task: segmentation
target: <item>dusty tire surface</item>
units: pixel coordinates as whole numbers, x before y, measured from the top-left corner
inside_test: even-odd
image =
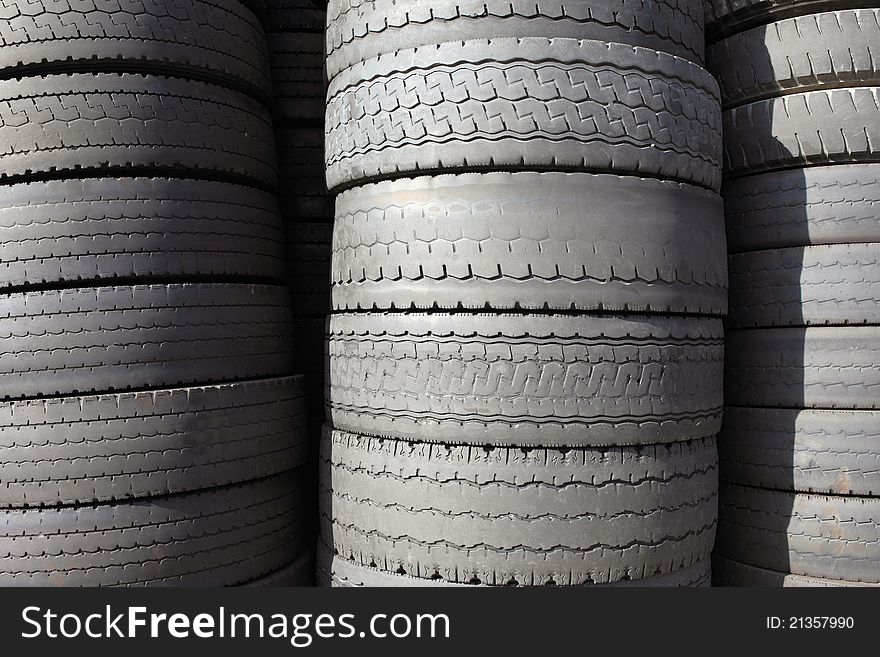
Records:
[[[159,168],[246,178],[267,186],[276,184],[274,141],[270,114],[258,100],[238,92],[207,83],[150,75],[70,74],[0,81],[0,176],[20,178],[34,174],[51,174],[69,170]]]
[[[712,572],[713,586],[728,587],[738,586],[759,587],[818,588],[866,587],[879,585],[855,582],[808,577],[764,569],[717,556],[712,558]]]
[[[732,255],[730,259],[730,311],[727,326],[739,328],[749,327],[876,324],[880,323],[880,245],[873,243],[824,245],[781,249],[772,249]]]
[[[283,234],[276,200],[270,195],[251,187],[208,181],[161,178],[97,178],[38,182],[0,187],[0,287],[17,287],[66,281],[140,277],[236,276],[283,281],[285,276]]]
[[[852,409],[880,409],[880,370],[875,366],[880,360],[880,326],[823,327],[728,330],[726,334],[725,400],[728,405],[801,408]]]
[[[775,490],[825,494],[870,496],[880,494],[880,411],[854,411],[779,409],[740,407],[726,407],[724,413],[723,428],[717,444],[723,481],[731,483]]]
[[[557,173],[489,173],[423,177],[371,184],[349,190],[337,197],[332,269],[334,309],[338,310],[431,308],[605,310],[723,314],[726,310],[726,251],[721,200],[717,195],[695,186],[628,176]]]
[[[81,288],[9,294],[0,310],[0,400],[179,385],[291,374],[293,365],[291,355],[291,317],[288,292],[282,287],[215,284],[176,284]]]
[[[471,447],[385,440],[326,429],[322,440],[320,497],[323,540],[344,558],[388,572],[461,583],[541,585],[552,584],[571,585],[636,580],[685,568],[708,559],[714,539],[716,516],[717,455],[714,438],[655,446],[569,450]]]
[[[308,432],[304,382],[301,376],[207,386],[0,403],[0,503],[4,507],[32,507],[92,503],[179,493],[227,485],[277,474],[304,463],[312,440]]]
[[[290,472],[244,484],[201,492],[105,505],[0,511],[0,550],[4,555],[4,566],[0,575],[0,586],[148,586],[152,585],[227,586],[250,581],[284,567],[297,552],[302,538],[300,497],[291,485],[297,474]]]
[[[454,169],[510,168],[601,171],[668,178],[717,190],[720,184],[721,147],[718,87],[709,73],[691,62],[649,49],[577,39],[502,38],[451,43],[400,51],[360,63],[342,72],[329,85],[326,118],[326,148],[327,182],[330,189],[378,178]]]
[[[324,39],[320,33],[272,33],[267,36],[271,56],[274,100],[273,111],[275,120],[279,125],[303,122],[315,123],[323,117],[326,92],[325,88],[323,64],[323,49]]]
[[[722,400],[722,330],[720,320],[694,318],[594,316],[381,313],[331,316],[328,337],[328,417],[335,428],[372,435],[437,442],[446,441],[478,445],[541,446],[586,446],[657,443],[702,438],[719,432]]]
[[[808,577],[880,584],[880,572],[876,567],[880,554],[880,498],[835,496],[782,492],[722,484],[720,494],[717,553],[723,557],[769,570]]]
[[[748,176],[725,183],[723,190],[727,223],[728,242],[731,254],[753,250],[829,244],[880,242],[880,225],[876,220],[880,207],[880,167],[876,164],[851,164],[847,165],[820,166]]]
[[[118,66],[143,72],[165,72],[186,77],[195,76],[215,80],[219,83],[250,88],[266,97],[271,94],[266,43],[258,19],[237,0],[118,0],[112,3],[97,2],[60,4],[49,0],[3,0],[0,7],[0,70],[22,74],[64,69],[97,70]]]
[[[368,59],[402,49],[472,39],[510,37],[579,38],[621,43],[651,48],[701,63],[704,55],[703,6],[698,0],[674,0],[670,2],[634,3],[623,0],[601,0],[586,4],[577,0],[435,0],[429,4],[419,0],[332,0],[328,6],[327,39],[327,66],[330,79],[346,68]]]

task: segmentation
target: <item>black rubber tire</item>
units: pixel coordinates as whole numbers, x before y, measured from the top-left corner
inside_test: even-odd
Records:
[[[284,234],[275,198],[255,188],[226,183],[181,179],[155,178],[98,178],[37,182],[0,187],[0,287],[19,287],[66,281],[143,277],[169,277],[236,276],[283,281],[285,276]]]
[[[880,496],[880,411],[852,411],[773,409],[742,407],[727,407],[724,414],[723,429],[718,444],[722,480],[730,483],[776,490],[841,495]]]
[[[326,90],[324,75],[323,37],[320,33],[272,33],[267,36],[271,55],[274,99],[273,112],[276,125],[285,125],[322,122],[324,113]]]
[[[373,184],[346,191],[337,198],[332,271],[334,307],[338,310],[359,309],[458,308],[664,311],[718,315],[727,311],[724,221],[720,197],[699,187],[631,176],[553,173],[490,173],[423,177]]]
[[[438,579],[424,579],[396,573],[390,573],[356,563],[331,554],[326,548],[319,546],[318,559],[318,585],[325,587],[347,588],[376,587],[410,588],[415,587],[481,587],[486,585],[461,584]],[[634,587],[681,588],[685,587],[700,588],[709,587],[712,579],[711,562],[707,559],[701,563],[666,574],[637,580],[623,580],[610,583],[589,585],[595,587]]]
[[[722,103],[726,106],[742,104],[777,95],[841,86],[864,86],[880,83],[880,21],[880,9],[848,10],[805,15],[749,30],[721,41],[708,49],[708,68],[717,76],[721,89]]]
[[[333,224],[333,198],[327,191],[324,176],[324,134],[323,129],[311,127],[289,128],[281,128],[277,129],[279,177],[280,183],[278,191],[284,222],[327,223]]]
[[[779,248],[826,244],[880,242],[880,224],[876,219],[880,210],[880,166],[872,163],[813,167],[749,176],[726,183],[723,188],[729,248],[732,253],[769,248]]]
[[[820,327],[729,330],[726,335],[725,399],[728,404],[739,406],[840,409],[880,409],[880,337],[880,326],[851,326],[847,327]]]
[[[311,587],[315,585],[315,563],[314,554],[309,551],[300,556],[296,561],[273,573],[238,586],[250,588],[306,587]]]
[[[807,577],[769,570],[752,566],[715,555],[712,560],[713,586],[726,587],[759,587],[824,588],[861,587],[871,587],[880,585]]]
[[[248,89],[264,98],[271,95],[267,49],[261,26],[255,16],[237,0],[116,0],[111,3],[60,3],[49,0],[4,0],[0,5],[0,70],[5,77],[68,71],[139,71],[201,78]]]
[[[861,8],[871,8],[876,6],[876,0],[705,0],[707,37],[710,43],[729,35],[757,26],[791,17],[840,9]]]
[[[730,259],[730,313],[727,326],[739,328],[749,327],[866,324],[880,324],[880,243],[824,245],[782,249],[772,249],[733,255]]]
[[[703,3],[699,0],[674,0],[667,2],[629,2],[625,0],[595,0],[587,4],[580,0],[433,0],[430,4],[420,0],[331,0],[328,6],[327,36],[328,74],[331,79],[344,69],[368,59],[402,49],[438,44],[443,42],[505,37],[529,37],[593,39],[651,48],[702,63],[704,54]]]
[[[708,560],[714,540],[717,508],[717,456],[714,438],[667,445],[620,448],[563,450],[455,446],[387,440],[325,430],[321,456],[320,507],[323,541],[343,558],[387,572],[428,579],[438,576],[446,581],[495,585],[575,585],[634,580],[665,574]]]
[[[288,280],[292,296],[295,315],[299,317],[310,316],[323,316],[330,312],[330,266],[333,231],[332,224],[292,223],[286,225],[287,243]]]
[[[330,83],[326,120],[327,183],[330,188],[367,182],[375,178],[456,169],[508,168],[569,170],[646,175],[668,178],[717,190],[720,184],[721,144],[718,87],[711,75],[695,64],[657,51],[618,44],[573,39],[503,38],[450,43],[399,51],[348,68]]]
[[[258,100],[236,91],[201,82],[147,75],[73,74],[0,81],[0,177],[21,177],[73,170],[151,167],[241,177],[269,185],[276,183],[274,142],[270,113]]]
[[[288,291],[281,287],[215,284],[172,284],[65,289],[9,294],[0,309],[0,399],[16,399],[106,391],[161,387],[291,374],[293,370],[291,354],[291,316]]]
[[[180,493],[228,485],[273,475],[304,464],[312,439],[308,431],[302,376],[227,384],[153,391],[44,399],[0,403],[0,505],[5,508],[84,504]]]
[[[880,555],[880,498],[818,495],[782,492],[722,484],[720,494],[717,554],[730,559],[769,570],[825,579],[872,583],[880,583],[880,571],[876,568]]]
[[[304,32],[309,31],[322,33],[325,27],[327,0],[265,0],[266,10],[262,16],[264,28],[268,32]]]
[[[294,359],[297,364],[296,370],[306,376],[306,394],[308,409],[313,417],[318,416],[323,419],[325,412],[326,362],[326,348],[327,320],[324,315],[317,316],[295,317],[294,322],[294,330],[295,340],[293,346]],[[321,421],[316,425],[320,427]]]
[[[148,586],[152,585],[223,586],[240,584],[279,570],[301,551],[301,502],[293,484],[298,474],[294,471],[244,484],[200,492],[104,505],[0,511],[0,551],[4,556],[0,586]]]
[[[722,400],[722,321],[700,318],[602,315],[588,316],[549,315],[376,313],[331,316],[328,341],[329,417],[334,428],[369,435],[475,445],[503,445],[524,447],[633,445],[687,440],[715,435],[719,431]]]
[[[862,86],[837,89],[833,88],[792,94],[746,104],[724,112],[724,171],[731,178],[747,174],[802,166],[880,162],[880,86]]]

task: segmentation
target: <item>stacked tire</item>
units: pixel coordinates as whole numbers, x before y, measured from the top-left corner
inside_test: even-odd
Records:
[[[326,148],[327,182],[337,196],[332,255],[332,310],[327,341],[328,415],[321,455],[319,582],[338,586],[515,585],[706,585],[718,511],[716,436],[722,419],[722,316],[726,310],[725,240],[719,187],[721,170],[720,105],[717,84],[702,67],[703,7],[699,0],[664,3],[480,0],[331,0],[328,7]]]
[[[722,482],[718,544],[715,559],[716,581],[727,585],[843,586],[880,584],[880,361],[880,227],[877,210],[880,199],[880,98],[879,93],[880,11],[863,2],[770,0],[726,1],[707,2],[710,36],[709,65],[719,78],[725,110],[725,186],[731,284],[727,355],[725,424],[719,446]]]
[[[118,0],[113,3],[57,3],[44,0],[2,0],[0,32],[0,391],[0,585],[232,585],[280,578],[292,583],[305,578],[297,468],[305,456],[304,384],[292,371],[290,298],[284,286],[283,233],[273,193],[276,173],[265,40],[256,17],[238,0]]]

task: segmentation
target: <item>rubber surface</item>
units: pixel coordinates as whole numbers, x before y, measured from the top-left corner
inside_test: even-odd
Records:
[[[148,586],[152,585],[225,586],[250,581],[282,568],[299,552],[302,539],[300,499],[291,485],[297,475],[295,471],[248,483],[209,491],[107,505],[0,511],[0,551],[4,556],[0,577],[1,586]]]
[[[629,176],[555,173],[490,173],[423,177],[373,184],[346,191],[337,198],[332,271],[334,307],[339,310],[405,308],[594,309],[719,314],[726,313],[726,254],[722,206],[719,196],[694,186]]]
[[[276,200],[269,194],[241,185],[195,180],[159,178],[98,178],[37,182],[0,187],[0,287],[18,287],[52,282],[134,277],[162,277],[240,276],[255,279],[285,280],[283,233]]]
[[[309,552],[302,555],[295,561],[275,572],[265,576],[240,585],[244,587],[255,588],[298,587],[309,587],[314,586],[315,578],[315,570],[314,555]]]
[[[266,43],[258,19],[237,0],[116,0],[110,3],[100,2],[58,3],[51,0],[1,0],[0,5],[0,68],[5,76],[67,70],[88,71],[112,70],[114,66],[144,72],[164,71],[185,77],[208,77],[223,83],[247,87],[264,96],[271,94]]]
[[[848,8],[870,8],[876,5],[875,0],[707,0],[705,3],[707,36],[710,43],[724,36],[748,29],[755,26],[796,16]]]
[[[716,519],[717,456],[714,438],[687,443],[631,448],[558,450],[453,446],[385,440],[326,430],[322,441],[320,507],[323,541],[343,558],[387,572],[464,583],[539,585],[553,584],[574,585],[632,580],[664,574],[705,561],[712,550]]]
[[[301,223],[290,223],[285,226],[287,237],[287,250],[288,280],[293,299],[294,311],[297,316],[322,316],[330,312],[330,266],[333,230],[333,226],[329,224]]]
[[[326,119],[326,149],[327,181],[330,188],[368,181],[375,178],[462,168],[543,168],[613,172],[663,177],[715,189],[719,188],[721,159],[720,112],[717,83],[704,69],[687,61],[649,49],[577,39],[501,38],[451,43],[399,51],[348,68],[330,83]]]
[[[737,586],[760,587],[824,588],[857,587],[878,586],[865,583],[807,577],[785,573],[759,568],[721,557],[716,555],[712,560],[713,585],[725,587]]]
[[[880,166],[873,164],[853,164],[849,165],[821,166],[750,176],[726,183],[723,189],[730,252],[735,253],[757,249],[830,244],[880,242],[880,223],[876,219],[880,210]]]
[[[276,182],[274,143],[270,115],[260,102],[241,93],[202,82],[148,75],[70,74],[0,81],[0,177],[18,177],[83,169],[157,167],[241,177],[270,185]]]
[[[325,414],[326,345],[327,321],[324,315],[316,316],[296,317],[293,322],[295,339],[292,347],[296,366],[296,371],[305,375],[306,379],[306,397],[310,416],[323,418]],[[321,421],[316,424],[320,427]]]
[[[284,222],[333,223],[333,198],[328,194],[324,178],[324,136],[323,129],[312,127],[286,128],[280,126],[276,133],[280,187],[278,191]]]
[[[21,398],[178,385],[291,374],[293,365],[291,355],[291,317],[288,294],[282,287],[215,284],[172,284],[84,288],[8,294],[0,308],[0,398]]]
[[[430,4],[420,0],[332,0],[328,6],[327,39],[327,69],[331,78],[344,69],[370,58],[402,49],[449,42],[485,38],[512,37],[579,38],[621,43],[652,48],[701,63],[704,56],[703,3],[698,0],[676,0],[656,2],[628,2],[624,0],[600,0],[587,3],[576,0],[433,0]]]
[[[880,570],[876,568],[880,554],[880,498],[831,496],[787,493],[722,484],[720,494],[717,552],[721,556],[765,569],[809,577],[871,583],[880,583]]]
[[[409,587],[457,587],[482,586],[474,584],[461,584],[438,579],[426,579],[386,572],[343,559],[337,555],[333,555],[325,548],[319,545],[318,560],[318,585],[328,587],[392,587],[396,588]],[[686,587],[704,588],[710,586],[712,577],[710,560],[677,570],[669,574],[634,580],[623,580],[611,583],[590,585],[598,587]]]
[[[792,18],[737,34],[714,45],[708,51],[708,67],[718,78],[724,106],[740,104],[775,95],[841,86],[866,86],[880,82],[880,9],[852,10],[848,9]]]
[[[328,333],[329,371],[328,416],[335,428],[364,434],[440,442],[445,441],[475,445],[546,446],[584,446],[657,443],[705,437],[719,432],[722,400],[722,340],[720,320],[693,318],[603,315],[599,316],[380,313],[331,316]]]
[[[852,409],[880,409],[880,370],[876,367],[880,359],[880,326],[850,326],[729,330],[726,335],[725,401],[731,405],[801,408]]]
[[[320,33],[271,33],[267,36],[271,57],[274,100],[273,111],[276,124],[294,124],[304,122],[312,123],[321,121],[324,113],[325,95],[323,44],[324,40]]]
[[[769,409],[742,407],[727,407],[724,413],[723,428],[718,444],[722,480],[732,483],[777,490],[867,496],[880,495],[880,411],[853,411]]]
[[[772,249],[730,256],[730,313],[728,327],[755,327],[784,325],[795,326],[833,324],[880,324],[880,243],[825,245],[783,249]]]
[[[266,9],[262,16],[263,23],[267,32],[288,32],[292,31],[301,32],[308,31],[323,32],[325,25],[327,0],[266,0]]]
[[[302,376],[227,384],[137,392],[0,403],[0,503],[3,507],[44,506],[93,503],[194,491],[265,477],[294,468],[305,461],[311,440],[308,430]]]

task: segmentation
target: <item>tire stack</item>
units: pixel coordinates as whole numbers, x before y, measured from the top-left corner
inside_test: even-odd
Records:
[[[702,67],[703,3],[540,0],[331,0],[328,7],[327,181],[337,197],[332,256],[333,309],[328,334],[328,424],[322,441],[319,582],[340,586],[633,584],[666,586],[707,585],[717,510],[717,435],[722,414],[722,329],[727,279],[722,205],[717,193],[721,171],[720,105],[717,84]]]
[[[727,352],[725,424],[719,446],[722,484],[718,542],[715,557],[716,582],[729,585],[841,586],[880,584],[880,243],[880,92],[880,11],[870,3],[838,1],[748,0],[733,2],[709,1],[709,65],[719,78],[725,110],[725,186],[731,283]]]
[[[295,486],[306,443],[303,380],[292,374],[290,298],[284,286],[283,233],[271,188],[276,184],[265,40],[256,17],[238,0],[131,0],[61,3],[45,0],[2,0],[0,30],[0,417],[0,585],[217,585],[302,580],[308,567],[302,558],[301,495]]]

